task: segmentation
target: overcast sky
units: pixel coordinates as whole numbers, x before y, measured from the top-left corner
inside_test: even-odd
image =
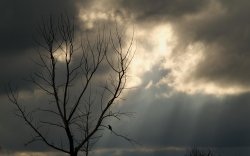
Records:
[[[176,0],[21,0],[0,0],[0,65],[1,69],[0,84],[0,139],[1,155],[20,156],[24,153],[28,154],[47,155],[53,156],[57,154],[45,146],[37,143],[28,147],[24,145],[30,135],[30,129],[18,118],[13,114],[14,106],[7,100],[5,86],[10,81],[19,86],[20,91],[26,98],[27,105],[32,107],[32,103],[41,104],[45,101],[42,93],[38,95],[36,86],[22,80],[37,70],[30,58],[34,56],[37,46],[34,42],[35,29],[43,17],[50,15],[57,15],[65,12],[76,19],[77,32],[95,32],[102,24],[111,29],[115,24],[123,28],[124,38],[129,41],[134,30],[136,53],[129,70],[130,78],[127,85],[134,88],[127,91],[124,95],[125,101],[120,105],[120,109],[136,112],[135,116],[118,122],[112,122],[112,128],[137,140],[140,145],[132,145],[108,132],[98,143],[91,155],[98,156],[112,155],[117,156],[123,156],[127,155],[134,156],[180,156],[185,154],[187,148],[194,146],[213,149],[220,154],[230,156],[250,154],[250,71],[250,1],[246,0],[190,0],[186,1]]]

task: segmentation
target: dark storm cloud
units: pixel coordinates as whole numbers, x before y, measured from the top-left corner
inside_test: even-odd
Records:
[[[190,43],[195,42],[201,42],[206,45],[205,54],[205,59],[198,66],[194,74],[194,75],[198,80],[215,82],[219,85],[226,86],[232,85],[249,86],[250,82],[249,70],[250,64],[250,48],[249,44],[250,40],[250,34],[249,9],[248,9],[250,5],[249,1],[233,1],[219,1],[220,5],[217,11],[212,12],[212,10],[207,12],[203,17],[190,19],[191,20],[184,20],[178,24],[176,31],[180,34],[181,41]],[[215,4],[209,7],[216,7]]]
[[[59,15],[65,12],[72,16],[77,16],[78,10],[76,7],[76,3],[80,1],[76,0],[74,1],[66,0],[36,0],[37,1],[29,0],[22,1],[14,0],[1,0],[1,7],[0,5],[1,13],[0,17],[1,19],[0,30],[1,34],[0,39],[1,44],[0,49],[1,54],[9,52],[20,52],[32,46],[32,35],[34,32],[34,28],[36,28],[42,17],[55,14]],[[86,1],[81,1],[84,2]]]
[[[23,81],[24,78],[28,78],[33,71],[37,70],[31,60],[36,52],[34,41],[32,36],[36,34],[35,30],[43,17],[47,18],[50,15],[59,15],[66,12],[70,16],[78,18],[78,3],[85,4],[89,2],[82,0],[83,1],[74,0],[76,1],[68,0],[26,0],[22,1],[16,0],[0,0],[0,7],[1,11],[0,18],[1,19],[0,26],[0,67],[1,71],[0,82],[0,93],[1,103],[0,107],[1,112],[0,119],[0,144],[1,148],[15,151],[24,149],[24,143],[27,142],[30,132],[26,128],[23,123],[18,120],[14,114],[14,107],[7,99],[5,94],[7,83],[10,82],[15,86],[17,85],[21,90],[29,90],[31,96],[33,95],[32,90],[34,86],[29,82]],[[36,145],[29,148],[33,150],[40,149],[44,149],[44,146]],[[38,101],[30,100],[27,104],[32,104],[36,103],[41,104],[42,100]]]
[[[31,60],[35,52],[35,47],[37,46],[34,41],[34,36],[36,36],[36,30],[43,17],[46,18],[51,15],[54,16],[59,16],[60,14],[67,13],[71,17],[75,17],[77,20],[79,10],[78,5],[80,4],[84,5],[84,6],[88,4],[88,1],[70,0],[35,0],[37,1],[29,0],[22,1],[16,0],[1,0],[0,3],[1,3],[0,7],[1,11],[0,17],[1,21],[0,26],[0,64],[1,68],[0,89],[0,93],[4,92],[3,86],[10,81],[20,79],[27,78],[32,71],[37,70],[34,68],[34,64]],[[25,86],[28,84],[22,84]],[[78,27],[78,25],[75,26]]]
[[[174,0],[164,0],[166,1],[160,0],[154,0],[156,1],[148,0],[123,0],[120,2],[122,7],[133,14],[134,14],[137,20],[147,20],[151,19],[152,20],[163,19],[180,17],[186,14],[191,14],[197,12],[203,8],[208,2],[209,1],[192,0],[188,1]]]

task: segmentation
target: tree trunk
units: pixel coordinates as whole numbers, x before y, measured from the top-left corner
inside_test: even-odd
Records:
[[[77,152],[73,152],[69,154],[71,155],[69,156],[77,156]]]

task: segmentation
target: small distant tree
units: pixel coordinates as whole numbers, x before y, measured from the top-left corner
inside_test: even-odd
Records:
[[[196,147],[193,147],[191,150],[187,151],[188,152],[184,155],[187,156],[215,156],[211,150],[210,149],[206,150],[202,150]]]
[[[47,19],[43,19],[38,28],[38,36],[35,40],[42,50],[38,51],[38,59],[33,61],[39,68],[38,72],[33,73],[29,80],[50,97],[50,100],[46,103],[32,111],[28,111],[24,104],[20,104],[20,98],[18,98],[18,91],[9,85],[9,91],[8,98],[17,107],[17,115],[22,118],[29,127],[33,130],[34,134],[28,144],[38,141],[42,142],[54,149],[68,154],[71,156],[77,156],[80,151],[84,151],[88,156],[91,146],[102,136],[102,132],[106,129],[112,132],[112,134],[122,137],[128,141],[132,142],[133,140],[114,131],[109,123],[112,118],[119,119],[123,116],[132,115],[128,112],[122,112],[114,108],[126,86],[128,76],[127,74],[129,66],[134,54],[133,46],[133,37],[124,50],[124,40],[116,28],[114,34],[111,30],[108,34],[104,30],[98,31],[93,44],[93,39],[89,39],[88,35],[84,38],[77,40],[74,21],[67,16],[61,16],[57,18],[51,17]],[[98,79],[103,71],[109,72],[109,78],[101,80],[103,87],[96,86]],[[49,127],[54,131],[63,131],[57,134],[61,141],[55,140],[51,137],[48,137]],[[50,116],[54,120],[49,120],[45,118],[40,119],[34,114],[41,113],[45,116]],[[68,141],[65,144],[64,139]]]

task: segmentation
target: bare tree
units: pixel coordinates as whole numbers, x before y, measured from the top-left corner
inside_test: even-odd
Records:
[[[189,151],[188,151],[186,155],[184,156],[214,156],[214,154],[211,149],[208,149],[207,151],[199,149],[200,148],[194,147]]]
[[[113,32],[105,33],[105,30],[99,30],[94,40],[89,39],[88,35],[83,39],[77,40],[74,21],[67,16],[62,16],[55,18],[43,19],[38,29],[39,36],[35,42],[40,46],[42,50],[38,51],[38,59],[34,61],[40,70],[32,74],[29,80],[50,97],[48,102],[32,111],[28,111],[24,104],[21,104],[18,95],[18,91],[9,85],[9,100],[17,107],[17,115],[22,118],[35,134],[27,144],[37,141],[41,141],[53,149],[66,153],[72,156],[77,156],[80,151],[84,151],[88,155],[91,147],[102,135],[105,129],[112,132],[112,134],[123,138],[133,143],[133,140],[114,131],[109,122],[112,118],[120,120],[121,117],[131,115],[129,112],[122,112],[113,108],[118,103],[122,93],[126,87],[128,68],[132,59],[134,54],[133,45],[133,36],[124,50],[124,45],[123,36],[119,33],[117,29]],[[103,70],[107,71],[109,78],[106,80],[102,80],[103,87],[95,86]],[[52,127],[53,131],[61,131],[64,133],[58,133],[60,141],[54,139],[47,134],[50,132],[48,127]],[[36,116],[37,113],[43,114],[41,119]],[[50,116],[53,120],[46,119],[44,116]]]

